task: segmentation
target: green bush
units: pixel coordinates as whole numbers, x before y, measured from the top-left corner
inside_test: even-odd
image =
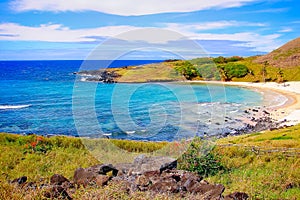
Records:
[[[175,66],[175,70],[185,77],[188,80],[192,80],[194,78],[199,77],[201,76],[199,72],[198,71],[195,66],[188,61],[183,61],[185,62],[178,63],[176,67]]]
[[[246,76],[248,74],[249,70],[246,65],[240,64],[232,63],[228,63],[224,65],[219,65],[218,68],[219,70],[223,81],[229,81],[233,78],[240,78]]]
[[[204,177],[212,176],[216,174],[221,171],[225,171],[225,168],[219,160],[221,159],[215,154],[212,151],[214,147],[209,144],[202,141],[201,140],[201,139],[197,137],[191,143],[189,147],[185,153],[181,156],[178,161],[178,165],[179,169],[195,172]]]
[[[244,58],[239,56],[233,56],[225,59],[227,60],[225,61],[230,62],[236,62],[242,60],[244,60]]]
[[[216,66],[215,64],[204,64],[198,67],[200,73],[202,77],[203,78],[207,80],[220,80],[220,75],[219,71]]]
[[[219,64],[227,63],[227,61],[225,57],[221,56],[220,56],[218,57],[217,57],[213,59],[214,63]]]
[[[227,73],[227,74],[230,79],[234,77],[239,78],[246,76],[248,72],[248,68],[245,65],[241,64],[237,64],[229,63],[225,65],[225,68],[224,68]]]
[[[213,58],[214,63],[219,64],[223,64],[231,62],[236,62],[242,60],[244,60],[244,58],[239,56],[234,56],[226,58],[222,56],[218,56],[220,57]]]

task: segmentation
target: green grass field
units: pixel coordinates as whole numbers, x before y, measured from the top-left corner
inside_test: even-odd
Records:
[[[120,160],[124,159],[129,162],[140,153],[145,153],[158,152],[163,149],[168,145],[173,146],[174,143],[137,142],[135,141],[96,139],[83,139],[58,136],[58,137],[46,138],[34,135],[28,136],[24,136],[2,133],[0,135],[0,161],[1,165],[0,188],[0,199],[42,199],[42,191],[23,191],[7,183],[7,179],[11,180],[24,175],[28,176],[29,181],[38,181],[42,179],[47,182],[50,176],[56,173],[61,174],[70,179],[73,177],[74,170],[80,167],[88,167],[102,162],[94,157],[96,155],[105,155],[110,156],[114,160]],[[293,127],[277,130],[225,138],[216,141],[213,153],[220,157],[220,162],[228,169],[217,174],[206,178],[210,183],[220,183],[224,185],[226,189],[224,194],[236,191],[240,191],[248,193],[252,199],[298,199],[300,195],[300,124]],[[119,190],[117,185],[110,185],[103,188],[81,188],[73,195],[74,199],[92,199],[92,197],[99,196],[103,199],[180,199],[180,196],[167,196],[159,195],[154,197],[147,193],[137,192],[131,196],[127,195],[125,191]],[[107,142],[124,151],[105,148],[94,152],[92,147],[96,147],[107,144]],[[83,144],[86,144],[90,150],[87,150]]]

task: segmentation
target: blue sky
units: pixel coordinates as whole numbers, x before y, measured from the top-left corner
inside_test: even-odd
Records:
[[[183,1],[173,0],[59,0],[48,1],[44,0],[0,0],[0,60],[41,60],[78,59],[147,59],[190,58],[204,56],[228,56],[235,55],[248,56],[266,53],[299,36],[300,25],[299,4],[296,0],[269,0],[265,1],[257,0],[187,0]]]

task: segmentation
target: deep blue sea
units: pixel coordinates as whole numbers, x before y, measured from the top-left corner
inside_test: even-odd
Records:
[[[242,117],[244,109],[262,104],[263,99],[260,93],[243,88],[233,87],[225,87],[221,85],[188,84],[184,83],[152,83],[130,84],[121,83],[113,84],[106,84],[94,82],[84,82],[73,73],[80,70],[95,69],[106,67],[118,67],[151,63],[161,61],[128,61],[121,60],[113,62],[105,61],[92,61],[88,62],[78,61],[0,61],[0,132],[18,133],[53,134],[59,134],[77,136],[99,136],[108,135],[113,138],[144,140],[173,140],[206,134],[216,135],[225,131],[229,132],[241,126],[238,119]]]

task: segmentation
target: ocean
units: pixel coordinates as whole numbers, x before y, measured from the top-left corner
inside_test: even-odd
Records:
[[[169,141],[205,135],[216,135],[233,131],[241,127],[244,110],[250,107],[262,105],[263,99],[262,94],[248,89],[230,86],[180,83],[151,83],[127,84],[123,83],[109,84],[83,81],[73,73],[83,69],[84,62],[84,69],[97,69],[103,67],[118,67],[151,63],[161,61],[145,60],[119,60],[114,62],[108,61],[93,61],[89,62],[77,61],[0,61],[0,132],[17,133],[21,134],[60,135],[100,137],[107,136],[111,138],[160,141]]]

